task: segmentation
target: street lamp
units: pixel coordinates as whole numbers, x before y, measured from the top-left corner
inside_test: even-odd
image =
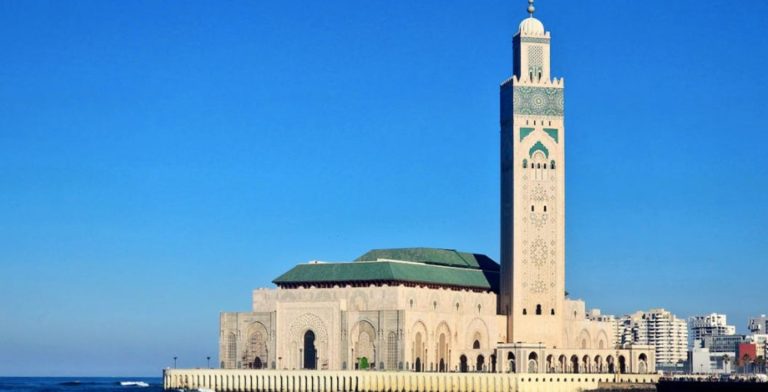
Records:
[[[210,370],[210,356],[208,356],[206,357],[207,361],[207,366]]]
[[[177,356],[175,356],[173,357],[174,361],[174,368],[178,367],[177,366]]]

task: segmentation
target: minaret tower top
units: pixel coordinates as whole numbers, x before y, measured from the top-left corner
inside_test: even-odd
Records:
[[[545,36],[545,30],[542,22],[535,18],[533,15],[535,11],[534,0],[528,0],[529,4],[527,10],[529,14],[529,17],[523,20],[520,25],[519,32],[527,36]]]

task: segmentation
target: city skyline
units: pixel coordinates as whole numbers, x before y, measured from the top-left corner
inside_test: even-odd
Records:
[[[6,46],[13,55],[0,78],[10,89],[0,93],[6,125],[2,135],[3,200],[2,295],[8,299],[0,316],[10,333],[1,338],[0,375],[35,374],[41,357],[53,374],[113,374],[127,368],[143,373],[168,365],[175,354],[188,366],[203,366],[207,355],[215,356],[216,312],[244,307],[240,298],[296,263],[315,259],[347,261],[366,249],[384,246],[435,246],[488,254],[498,262],[498,82],[509,73],[511,38],[523,13],[522,5],[499,2],[479,5],[404,4],[258,5],[237,4],[227,11],[199,4],[180,10],[157,6],[19,7],[4,15],[7,38],[27,31],[20,21],[35,20],[42,31]],[[568,148],[567,291],[612,315],[663,307],[682,317],[718,311],[744,332],[747,317],[766,313],[757,288],[742,291],[745,278],[765,275],[765,207],[759,202],[766,183],[765,156],[757,153],[738,159],[744,145],[765,145],[758,110],[765,106],[766,75],[759,72],[766,51],[755,50],[766,30],[759,21],[767,6],[756,2],[731,9],[729,4],[590,2],[577,5],[554,1],[536,5],[558,42],[553,46],[553,75],[567,80]],[[664,28],[637,26],[638,12]],[[230,22],[221,25],[202,17],[209,12]],[[684,22],[672,16],[696,9]],[[129,353],[116,362],[112,352]],[[95,340],[103,349],[83,347]]]

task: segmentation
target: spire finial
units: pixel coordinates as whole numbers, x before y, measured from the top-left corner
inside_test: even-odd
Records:
[[[531,18],[533,17],[533,14],[535,10],[534,4],[534,0],[528,0],[529,5],[527,9],[528,12]]]

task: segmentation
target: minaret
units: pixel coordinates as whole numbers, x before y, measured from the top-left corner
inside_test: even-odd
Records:
[[[564,88],[563,79],[550,79],[550,33],[545,31],[543,24],[534,17],[534,0],[529,0],[528,17],[520,23],[519,30],[513,38],[513,76],[501,84],[500,93],[501,161],[501,266],[499,312],[507,315],[507,342],[542,343],[549,347],[563,347],[564,260],[564,206],[565,143],[564,120]]]

